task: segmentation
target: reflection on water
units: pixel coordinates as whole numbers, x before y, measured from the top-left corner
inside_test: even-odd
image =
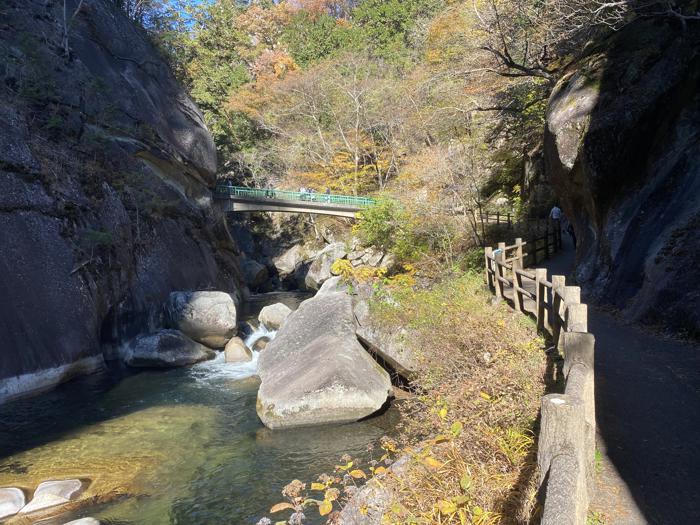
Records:
[[[74,381],[46,394],[0,406],[0,486],[18,486],[30,490],[45,478],[88,478],[92,481],[83,498],[92,498],[93,504],[42,523],[49,525],[59,524],[89,514],[112,524],[252,524],[280,499],[281,488],[293,478],[311,481],[320,473],[331,469],[342,453],[362,454],[368,443],[391,431],[397,414],[391,409],[382,416],[352,425],[276,431],[265,430],[255,414],[257,383],[252,364],[228,365],[221,359],[189,368],[131,374],[123,370],[114,370]]]

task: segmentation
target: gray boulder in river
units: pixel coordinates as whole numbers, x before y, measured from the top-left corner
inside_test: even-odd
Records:
[[[164,329],[151,334],[141,335],[130,342],[125,351],[124,362],[129,366],[133,367],[164,368],[184,366],[194,364],[198,362],[214,358],[216,354],[214,351],[191,339],[178,330]]]
[[[261,379],[257,402],[257,412],[263,423],[270,429],[356,421],[379,410],[387,400],[392,390],[389,376],[360,345],[355,336],[355,322],[352,311],[352,300],[346,293],[337,292],[324,294],[305,301],[289,317],[274,339],[260,355],[258,363],[258,373]]]
[[[291,308],[282,303],[278,303],[266,306],[262,308],[258,316],[258,320],[270,330],[278,330],[292,312]]]
[[[179,329],[189,337],[212,348],[223,348],[226,344],[237,332],[237,312],[233,297],[229,293],[214,291],[206,291],[184,292],[171,292],[166,307],[168,322],[171,327]]]

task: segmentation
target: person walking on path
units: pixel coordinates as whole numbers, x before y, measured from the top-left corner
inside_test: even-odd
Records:
[[[555,204],[550,212],[549,217],[553,224],[556,232],[560,232],[561,224],[562,210]]]

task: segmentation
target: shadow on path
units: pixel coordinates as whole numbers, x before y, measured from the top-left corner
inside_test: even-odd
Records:
[[[623,323],[611,315],[589,305],[589,331],[596,336],[596,412],[598,428],[598,449],[601,453],[600,470],[591,510],[603,514],[605,525],[667,524],[680,525],[700,524],[700,346],[663,338]],[[569,275],[574,265],[574,250],[568,237],[564,242],[564,250],[541,266],[548,268],[548,275],[558,274]]]

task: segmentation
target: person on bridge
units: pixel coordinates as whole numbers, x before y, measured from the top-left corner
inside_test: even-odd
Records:
[[[561,228],[561,223],[562,211],[556,203],[550,211],[549,217],[552,221],[555,231],[559,232]]]

